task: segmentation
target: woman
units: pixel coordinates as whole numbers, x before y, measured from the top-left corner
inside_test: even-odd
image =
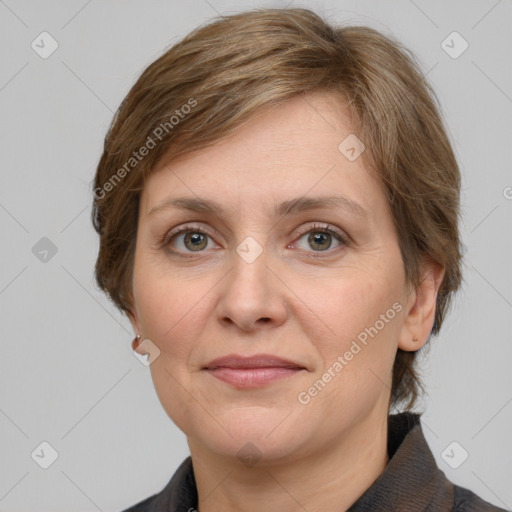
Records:
[[[415,354],[439,331],[453,295],[461,283],[461,247],[458,228],[460,174],[431,90],[408,51],[378,32],[364,27],[335,28],[304,9],[264,9],[227,17],[196,30],[149,66],[125,98],[108,132],[95,179],[93,223],[101,238],[96,273],[97,283],[129,317],[136,335],[132,348],[147,359],[158,397],[170,418],[186,434],[190,453],[164,490],[127,510],[134,511],[375,510],[500,510],[469,491],[450,483],[438,468],[422,434],[419,415],[409,412],[422,389],[414,367]],[[390,416],[390,408],[401,404],[406,412]]]

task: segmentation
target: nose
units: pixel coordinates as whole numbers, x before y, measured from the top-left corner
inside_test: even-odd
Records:
[[[217,317],[224,327],[231,327],[235,326],[239,329],[246,332],[256,331],[262,328],[278,327],[285,322],[288,314],[286,298],[286,287],[278,276],[278,272],[271,268],[272,264],[265,249],[254,261],[244,258],[242,253],[234,253],[234,264],[232,269],[223,281],[221,292],[221,296],[217,305]]]

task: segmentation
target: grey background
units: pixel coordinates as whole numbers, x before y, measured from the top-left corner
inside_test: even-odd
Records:
[[[131,352],[132,328],[93,285],[93,270],[98,244],[90,222],[91,182],[111,116],[142,70],[168,47],[197,26],[216,16],[259,6],[286,6],[286,2],[195,0],[187,2],[141,1],[0,1],[1,66],[0,70],[1,148],[0,224],[2,231],[2,263],[0,267],[0,511],[120,510],[162,489],[188,452],[185,437],[165,414],[154,391],[148,369]],[[465,282],[440,336],[434,339],[427,358],[421,361],[429,395],[424,400],[424,431],[440,467],[453,482],[467,487],[504,509],[512,507],[512,417],[511,326],[512,322],[511,243],[512,176],[510,170],[512,141],[511,0],[453,1],[294,1],[293,6],[307,6],[334,21],[366,24],[396,36],[418,55],[439,96],[463,174],[463,238],[466,249]],[[42,59],[30,46],[42,31],[48,31],[60,46],[48,59]],[[30,455],[45,440],[58,452],[58,459],[47,469],[42,469]],[[458,469],[452,469],[440,454],[455,440],[470,454]],[[470,44],[460,57],[452,59],[440,45],[455,30]],[[43,263],[38,243],[45,236],[58,248]]]

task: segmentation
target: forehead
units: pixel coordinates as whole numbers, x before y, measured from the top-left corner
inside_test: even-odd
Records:
[[[362,157],[351,159],[352,154],[346,152],[346,142],[356,140],[348,110],[341,99],[331,94],[317,93],[294,98],[256,115],[230,136],[207,148],[170,161],[163,160],[153,171],[144,187],[141,204],[144,215],[167,199],[182,197],[210,198],[234,211],[250,206],[253,210],[280,203],[284,200],[304,196],[341,195],[369,209],[384,198],[380,186],[366,168]]]

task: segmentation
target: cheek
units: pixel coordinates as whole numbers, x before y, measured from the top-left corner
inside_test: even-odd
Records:
[[[141,325],[142,335],[156,343],[162,352],[167,351],[166,339],[171,338],[179,339],[177,333],[187,321],[188,316],[193,308],[195,294],[193,288],[193,284],[186,286],[178,281],[169,274],[163,274],[148,261],[141,258],[136,261],[134,272],[134,297]]]
[[[358,278],[339,280],[337,286],[326,286],[322,295],[311,295],[312,304],[316,304],[319,315],[329,328],[323,335],[311,339],[315,349],[322,364],[301,390],[303,399],[311,402],[303,408],[303,421],[312,421],[315,416],[324,414],[327,409],[337,420],[337,425],[342,425],[347,418],[358,418],[363,416],[381,399],[385,401],[391,386],[391,374],[397,347],[397,335],[401,321],[400,313],[401,305],[397,302],[398,290],[389,286],[387,281],[372,279],[364,279]]]
[[[193,270],[172,268],[168,263],[164,268],[160,260],[156,262],[147,257],[139,260],[134,270],[134,294],[141,325],[141,334],[155,343],[160,350],[160,357],[151,367],[152,373],[160,369],[164,374],[166,369],[178,377],[181,382],[188,381],[190,377],[189,372],[193,370],[192,366],[202,362],[201,353],[204,348],[200,341],[207,334],[206,325],[214,313],[214,306],[215,286],[222,274],[210,272],[198,277]]]
[[[309,322],[309,328],[315,324],[322,329],[315,338],[327,347],[332,346],[338,349],[343,348],[344,343],[353,339],[366,328],[370,328],[377,322],[377,330],[385,332],[395,331],[400,319],[397,310],[403,305],[393,306],[403,296],[402,283],[399,264],[394,268],[381,268],[378,263],[367,268],[355,267],[346,267],[335,274],[311,279],[295,277],[293,281],[294,292],[303,305],[301,309],[306,313],[309,308],[310,314],[299,315],[297,319]],[[380,315],[384,315],[383,321]]]
[[[393,268],[384,269],[375,265],[370,271],[359,268],[344,269],[343,274],[334,279],[316,280],[315,285],[308,295],[305,281],[297,293],[305,298],[304,302],[311,305],[321,322],[311,316],[310,326],[302,325],[302,329],[313,333],[314,323],[323,325],[322,332],[311,338],[323,366],[311,381],[311,385],[326,372],[331,374],[324,377],[329,381],[327,393],[322,391],[322,399],[318,401],[317,406],[324,400],[333,406],[344,403],[348,408],[374,400],[376,396],[389,389],[392,368],[397,349],[398,337],[402,321],[401,312],[404,306],[399,302],[402,282],[400,276],[400,264]]]
[[[204,288],[199,281],[188,281],[169,275],[163,274],[153,267],[139,265],[134,271],[134,293],[143,336],[152,340],[160,351],[159,357],[150,365],[151,376],[156,393],[164,409],[175,424],[184,431],[190,431],[190,426],[187,422],[191,412],[190,395],[187,390],[193,389],[192,376],[189,372],[188,364],[201,333],[202,322],[199,317],[206,314],[207,303],[198,299],[204,296]]]

